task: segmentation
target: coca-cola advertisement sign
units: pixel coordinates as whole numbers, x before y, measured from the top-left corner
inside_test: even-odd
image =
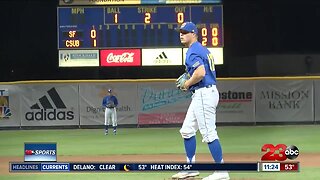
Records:
[[[101,66],[140,66],[141,64],[141,50],[139,49],[115,49],[113,50],[101,50],[100,52],[100,56]]]

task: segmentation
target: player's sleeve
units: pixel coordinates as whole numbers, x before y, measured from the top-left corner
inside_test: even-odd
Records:
[[[204,65],[204,63],[203,59],[199,56],[197,54],[193,53],[194,54],[191,54],[189,58],[190,60],[190,64],[193,70],[196,70],[199,66]]]

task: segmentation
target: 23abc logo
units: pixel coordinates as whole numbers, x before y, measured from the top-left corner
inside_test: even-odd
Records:
[[[284,160],[289,159],[291,160],[296,159],[299,155],[299,149],[295,146],[293,145],[287,146],[284,144],[278,144],[275,146],[272,144],[264,144],[261,148],[261,152],[265,152],[265,154],[261,157],[261,161],[286,161]]]

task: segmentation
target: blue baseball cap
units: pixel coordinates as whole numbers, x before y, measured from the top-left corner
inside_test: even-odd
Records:
[[[181,27],[176,30],[180,31],[184,31],[191,32],[197,34],[198,32],[197,26],[193,23],[191,22],[185,22],[180,26]]]

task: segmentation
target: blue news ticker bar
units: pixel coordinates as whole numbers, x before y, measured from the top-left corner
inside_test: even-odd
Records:
[[[36,171],[41,172],[66,172],[70,171],[74,172],[92,171],[190,171],[196,170],[199,171],[212,171],[216,170],[220,171],[258,171],[258,163],[228,163],[218,164],[208,163],[192,164],[170,163],[144,163],[134,164],[130,163],[126,164],[122,163],[68,163],[64,162],[32,163],[26,163],[21,162],[17,163],[10,163],[10,172],[32,172]]]

